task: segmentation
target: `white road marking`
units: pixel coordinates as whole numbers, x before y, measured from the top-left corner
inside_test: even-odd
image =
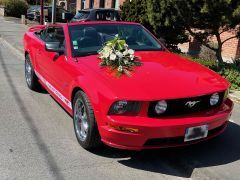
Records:
[[[38,78],[47,86],[49,90],[55,94],[59,99],[71,109],[72,109],[72,106],[71,101],[70,101],[64,96],[52,85],[45,79],[35,70],[35,73]]]

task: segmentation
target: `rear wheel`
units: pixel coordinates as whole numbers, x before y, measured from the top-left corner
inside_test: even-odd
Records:
[[[31,62],[29,55],[27,54],[25,57],[25,77],[28,88],[32,90],[38,90],[39,86],[38,78],[37,77],[35,73],[32,65]]]
[[[99,134],[93,110],[89,100],[84,92],[80,91],[78,91],[75,95],[73,102],[73,121],[75,133],[77,139],[80,145],[85,149],[92,149],[97,147],[101,145],[100,135]]]

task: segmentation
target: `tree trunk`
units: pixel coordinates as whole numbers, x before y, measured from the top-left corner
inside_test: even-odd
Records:
[[[219,65],[221,66],[223,64],[222,51],[222,42],[220,36],[221,35],[217,32],[215,35],[217,40],[218,46],[216,50],[216,55],[218,62]]]

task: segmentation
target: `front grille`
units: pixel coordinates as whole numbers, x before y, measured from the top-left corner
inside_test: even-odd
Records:
[[[190,113],[200,112],[206,110],[208,110],[212,108],[220,106],[223,100],[224,96],[224,92],[220,92],[219,95],[220,95],[220,99],[218,103],[216,105],[212,106],[210,105],[209,101],[212,94],[208,95],[201,96],[189,98],[176,99],[172,100],[167,100],[168,107],[165,113],[159,115],[155,113],[155,108],[157,101],[150,102],[150,103],[148,111],[148,116],[151,117],[171,116],[179,115],[192,114]],[[194,105],[195,106],[190,107],[185,104],[188,102],[192,102],[195,101],[200,101]]]
[[[199,141],[200,140],[195,140],[187,142],[184,142],[184,137],[182,136],[180,137],[164,138],[162,138],[150,139],[145,142],[144,146],[171,146],[185,144],[189,144],[193,142]],[[214,137],[215,136],[219,134],[217,133],[219,133],[226,127],[227,123],[224,123],[224,124],[218,127],[208,131],[208,136],[206,138]]]

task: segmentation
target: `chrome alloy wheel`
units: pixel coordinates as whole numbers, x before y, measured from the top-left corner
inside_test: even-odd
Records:
[[[79,140],[84,141],[86,140],[88,134],[89,124],[88,124],[86,108],[82,100],[78,98],[75,104],[74,111],[74,124],[76,131],[77,137],[78,135]]]
[[[30,60],[26,60],[25,65],[25,77],[28,85],[31,86],[32,80],[32,67],[29,61]]]

